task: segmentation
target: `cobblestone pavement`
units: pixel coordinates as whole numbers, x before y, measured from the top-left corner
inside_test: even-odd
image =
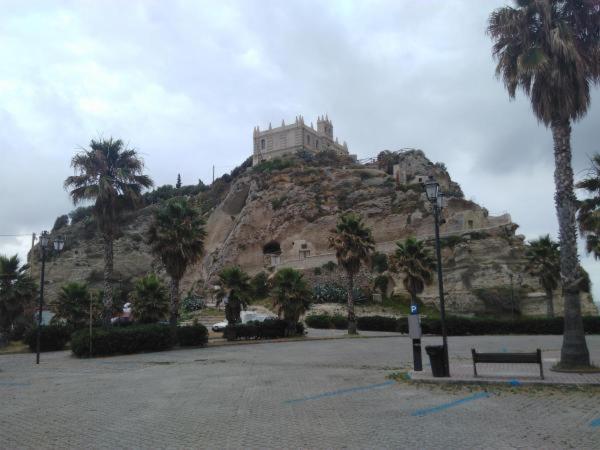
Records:
[[[65,448],[446,448],[600,448],[600,391],[596,388],[568,391],[549,388],[490,388],[489,392],[453,387],[419,386],[388,381],[387,375],[407,369],[411,360],[411,346],[408,337],[363,338],[215,347],[86,360],[73,359],[68,352],[43,353],[41,366],[35,367],[33,354],[0,356],[0,448],[54,447]],[[558,351],[561,342],[558,336],[543,337],[488,336],[449,338],[452,359],[468,358],[471,346],[481,351],[522,351],[540,347],[546,352]],[[587,338],[594,361],[600,361],[600,335]],[[424,344],[438,343],[440,339],[424,338]]]

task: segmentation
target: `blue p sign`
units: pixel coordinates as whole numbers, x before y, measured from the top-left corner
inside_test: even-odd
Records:
[[[410,308],[410,314],[414,315],[417,314],[418,314],[418,309],[417,305],[411,305]]]

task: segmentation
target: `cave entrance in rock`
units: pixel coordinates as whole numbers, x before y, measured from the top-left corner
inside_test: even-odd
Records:
[[[282,254],[280,243],[274,240],[273,240],[266,243],[263,247],[263,253],[265,260],[265,262],[271,266],[278,266],[281,262],[281,252]]]

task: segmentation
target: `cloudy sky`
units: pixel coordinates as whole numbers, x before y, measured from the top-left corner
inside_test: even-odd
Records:
[[[510,102],[502,84],[495,78],[489,38],[484,34],[489,13],[506,1],[434,0],[314,1],[112,1],[3,1],[0,22],[0,209],[0,234],[30,234],[51,227],[56,216],[73,209],[61,183],[70,173],[69,160],[76,151],[98,136],[122,138],[144,156],[148,172],[158,184],[173,183],[180,172],[184,183],[209,182],[213,164],[218,175],[230,170],[251,154],[253,127],[292,121],[298,113],[313,122],[319,114],[327,113],[334,123],[334,131],[360,158],[373,156],[383,149],[422,148],[432,160],[445,162],[453,178],[461,184],[466,195],[495,213],[509,212],[529,239],[545,233],[558,234],[553,203],[553,161],[551,133],[536,122],[526,98]],[[589,114],[573,128],[574,167],[578,178],[584,175],[590,154],[600,151],[600,93],[595,89]],[[25,252],[31,238],[0,237],[0,253]],[[600,300],[600,263],[583,257]]]

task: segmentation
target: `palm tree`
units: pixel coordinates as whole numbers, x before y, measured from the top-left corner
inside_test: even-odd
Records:
[[[296,325],[303,314],[307,311],[310,306],[311,291],[308,286],[302,275],[299,271],[292,268],[282,268],[273,276],[271,295],[273,302],[273,307],[276,308],[278,315],[284,319],[287,323],[288,335],[292,335],[296,333]]]
[[[77,174],[67,178],[64,183],[75,205],[89,201],[94,201],[93,213],[103,238],[104,250],[104,299],[105,320],[108,324],[113,301],[113,242],[119,227],[119,219],[124,211],[133,209],[141,205],[142,201],[141,193],[143,189],[151,187],[153,183],[150,178],[142,173],[144,167],[143,162],[134,149],[127,149],[120,139],[111,139],[91,140],[89,149],[84,149],[72,158],[71,165]]]
[[[4,255],[0,255],[0,333],[7,333],[11,331],[19,318],[21,318],[29,307],[33,308],[33,302],[35,298],[36,290],[36,286],[31,277],[27,273],[28,265],[21,265],[17,255],[10,257]]]
[[[340,216],[335,229],[331,231],[332,235],[329,238],[329,247],[335,250],[337,260],[339,265],[345,269],[348,279],[347,305],[348,317],[348,334],[357,334],[357,330],[356,319],[354,311],[354,278],[359,271],[361,264],[369,261],[370,256],[374,249],[375,243],[371,231],[362,221],[361,217],[353,213],[347,213]]]
[[[546,294],[547,306],[547,317],[554,317],[553,295],[553,291],[559,287],[560,281],[560,250],[559,244],[551,239],[549,235],[547,235],[535,240],[530,241],[526,254],[528,260],[527,271],[538,279]]]
[[[133,291],[130,295],[132,310],[132,314],[135,321],[141,323],[156,323],[166,318],[169,313],[169,303],[167,291],[161,280],[154,274],[150,274],[137,280]]]
[[[62,286],[57,298],[52,305],[56,318],[64,319],[68,325],[74,329],[85,327],[89,322],[89,311],[91,295],[86,284],[75,282],[71,282]]]
[[[250,303],[253,294],[253,290],[250,284],[250,277],[240,268],[236,266],[232,266],[223,269],[219,274],[219,289],[216,294],[217,304],[225,303],[225,311],[226,319],[230,325],[240,322],[241,311]]]
[[[497,61],[496,73],[503,80],[510,97],[514,98],[519,87],[530,99],[535,116],[553,131],[555,166],[555,201],[559,227],[561,255],[560,265],[565,309],[563,342],[560,365],[564,367],[589,366],[589,353],[584,335],[578,286],[579,264],[577,250],[575,218],[577,203],[573,188],[573,176],[570,138],[571,132],[571,122],[582,118],[586,113],[590,103],[590,85],[600,82],[600,30],[597,26],[600,14],[597,2],[578,0],[518,0],[515,7],[506,6],[495,10],[489,18],[488,32],[494,41],[493,54]]]
[[[600,154],[596,153],[591,160],[591,167],[587,178],[577,183],[576,187],[584,190],[592,196],[580,202],[578,213],[578,220],[580,233],[586,240],[586,248],[587,252],[593,254],[595,259],[600,259]]]
[[[433,280],[433,276],[436,266],[435,261],[424,246],[424,242],[418,240],[413,237],[407,237],[404,242],[397,242],[393,260],[394,271],[398,271],[404,275],[403,282],[404,287],[411,294],[411,305],[417,305],[417,295],[423,292],[425,286],[431,284]]]
[[[180,291],[179,287],[180,281],[189,266],[197,262],[204,253],[204,241],[206,234],[204,228],[205,222],[199,210],[192,205],[191,201],[183,197],[169,199],[162,207],[155,211],[154,220],[150,227],[148,234],[148,241],[154,254],[159,256],[171,280],[170,293],[170,323],[173,333],[176,332],[179,310]]]

